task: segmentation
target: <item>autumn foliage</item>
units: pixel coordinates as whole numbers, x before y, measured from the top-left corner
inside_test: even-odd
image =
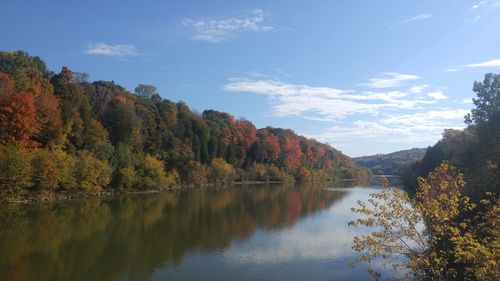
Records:
[[[142,190],[169,187],[181,184],[205,185],[210,184],[226,184],[236,181],[259,181],[332,180],[341,177],[366,177],[369,173],[356,167],[350,158],[329,146],[296,134],[293,130],[268,127],[259,130],[247,119],[237,119],[228,113],[208,109],[201,113],[193,112],[182,100],[176,103],[166,99],[162,99],[154,86],[142,84],[132,93],[114,82],[102,81],[88,82],[88,75],[81,75],[64,66],[58,75],[48,71],[42,59],[20,52],[0,52],[0,144],[5,145],[16,145],[12,148],[30,156],[19,160],[29,168],[29,184],[25,189],[49,196],[53,193],[78,189],[87,192],[98,192],[104,189]],[[68,165],[60,166],[60,161],[65,161]]]
[[[36,109],[33,95],[26,93],[8,93],[6,94],[0,95],[0,141],[6,143],[12,142],[30,146],[33,143],[30,138],[39,131],[36,115]]]

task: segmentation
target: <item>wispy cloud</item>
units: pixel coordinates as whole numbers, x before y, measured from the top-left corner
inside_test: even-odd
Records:
[[[422,96],[415,96],[413,92],[393,91],[384,92],[376,91],[357,92],[352,90],[345,90],[329,87],[317,87],[304,85],[285,83],[278,80],[254,80],[243,78],[238,78],[232,80],[224,86],[224,90],[230,92],[245,92],[268,96],[272,104],[274,115],[281,117],[290,116],[301,116],[317,120],[332,121],[337,121],[351,115],[362,114],[378,115],[382,110],[413,109],[423,105],[436,103],[435,98],[431,99],[426,99]]]
[[[472,22],[476,22],[480,20],[485,16],[493,9],[498,8],[500,7],[500,2],[496,1],[482,0],[473,5],[471,8],[472,12],[476,15],[471,19]]]
[[[443,107],[441,101],[449,98],[440,90],[426,91],[429,85],[410,85],[407,90],[373,91],[366,91],[348,90],[331,87],[323,87],[286,83],[279,80],[264,79],[256,80],[244,78],[231,79],[224,87],[225,92],[244,92],[267,96],[271,105],[273,115],[279,117],[299,117],[310,120],[319,121],[335,124],[336,125],[318,134],[308,134],[310,136],[334,145],[345,144],[355,140],[366,140],[411,142],[434,141],[438,139],[444,128],[463,128],[463,116],[469,111],[464,109],[451,109]],[[414,77],[407,77],[406,81],[419,79]]]
[[[484,1],[480,1],[472,6],[471,9],[474,10],[485,6],[489,3],[488,2],[487,0],[482,0]]]
[[[492,60],[486,61],[479,63],[468,64],[467,67],[474,68],[494,67],[500,67],[500,59],[494,59]]]
[[[238,33],[245,32],[266,32],[273,31],[274,27],[265,23],[265,12],[259,8],[249,13],[233,17],[221,19],[207,19],[203,18],[199,19],[185,19],[181,22],[183,26],[190,28],[195,32],[191,39],[213,43],[218,43],[230,38],[234,38]]]
[[[369,82],[360,84],[362,86],[373,88],[393,88],[403,86],[404,82],[409,81],[420,79],[420,77],[416,75],[389,72],[387,73],[382,73],[382,77],[370,78]]]
[[[485,61],[477,63],[473,63],[459,66],[454,67],[445,69],[444,71],[449,72],[455,72],[460,71],[466,68],[485,68],[500,67],[500,59],[493,59],[491,60]]]
[[[430,142],[436,141],[441,135],[444,129],[448,128],[455,129],[460,129],[464,127],[463,118],[470,111],[463,109],[443,109],[439,110],[431,110],[410,114],[380,116],[377,121],[365,120],[357,120],[349,124],[343,125],[336,125],[318,134],[308,135],[321,141],[339,145],[341,146],[354,140],[362,141],[362,140],[400,143],[403,142],[409,143]]]
[[[85,53],[91,55],[99,55],[111,57],[116,57],[121,58],[133,56],[138,56],[137,49],[134,45],[111,45],[104,43],[96,43],[94,44],[89,44],[86,49]]]
[[[431,18],[433,16],[430,14],[422,14],[406,19],[400,22],[402,24],[406,24],[412,22],[424,20]]]
[[[425,88],[429,87],[429,85],[421,85],[417,86],[414,86],[410,88],[410,92],[414,94],[418,94],[422,92]]]
[[[443,100],[449,98],[441,91],[433,91],[435,92],[431,92],[427,93],[427,97],[428,96],[436,100]]]

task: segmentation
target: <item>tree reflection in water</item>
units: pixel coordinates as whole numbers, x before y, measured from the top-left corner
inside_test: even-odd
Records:
[[[185,254],[191,251],[213,251],[226,249],[234,240],[242,240],[249,237],[259,228],[269,230],[283,229],[296,223],[300,218],[327,208],[342,197],[344,193],[331,191],[311,186],[293,187],[272,186],[185,190],[158,194],[131,195],[114,198],[64,202],[41,205],[19,206],[4,206],[0,208],[0,275],[4,281],[39,280],[118,280],[125,278],[132,280],[147,280],[150,273],[163,266],[181,263]]]

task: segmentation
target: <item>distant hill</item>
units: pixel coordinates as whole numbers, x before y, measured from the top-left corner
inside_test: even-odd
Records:
[[[411,164],[422,159],[426,151],[426,148],[415,148],[407,150],[403,150],[387,154],[379,154],[370,156],[366,156],[353,158],[356,164],[363,167],[370,169],[373,174],[378,175],[402,175],[407,167]]]

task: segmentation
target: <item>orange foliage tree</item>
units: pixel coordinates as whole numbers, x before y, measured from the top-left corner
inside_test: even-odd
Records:
[[[9,93],[7,94],[0,95],[0,142],[5,143],[13,142],[25,145],[32,145],[33,143],[29,138],[39,131],[36,116],[36,109],[33,95],[25,93]]]

